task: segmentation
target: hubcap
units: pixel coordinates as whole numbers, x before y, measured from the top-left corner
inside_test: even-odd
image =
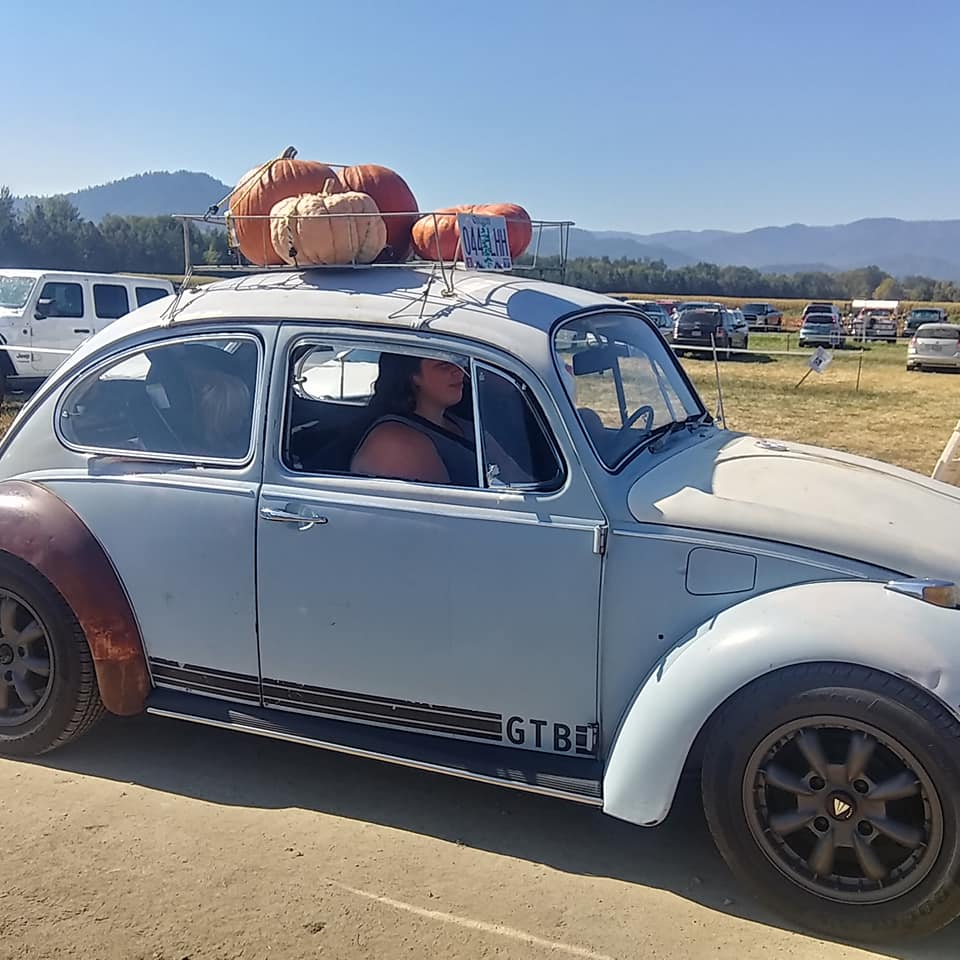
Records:
[[[25,601],[8,591],[0,590],[0,727],[19,725],[35,716],[45,705],[49,696],[54,672],[53,651],[45,628],[39,618]]]
[[[936,861],[943,839],[942,807],[931,779],[917,760],[898,740],[871,726],[833,717],[815,717],[786,724],[768,736],[755,750],[747,766],[743,787],[744,808],[752,835],[769,860],[792,881],[822,897],[841,902],[880,903],[902,895],[922,881]]]

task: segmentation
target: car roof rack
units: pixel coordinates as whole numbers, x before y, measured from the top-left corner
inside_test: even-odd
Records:
[[[288,263],[264,266],[250,263],[240,251],[234,226],[240,220],[272,220],[270,215],[243,217],[219,213],[223,200],[203,214],[176,214],[172,217],[183,225],[184,281],[193,275],[218,275],[229,276],[310,270],[380,269],[385,268],[428,269],[441,274],[446,294],[453,294],[456,271],[463,268],[459,241],[453,259],[421,259],[414,257],[403,260],[368,263],[351,262],[327,265]],[[534,237],[522,256],[513,262],[510,270],[499,272],[542,275],[550,274],[564,283],[569,247],[569,232],[575,221],[567,220],[529,220]],[[205,265],[193,263],[191,246],[192,230],[218,226],[226,232],[228,246],[234,259],[232,264]],[[318,214],[302,216],[298,219],[332,219],[344,217],[376,216],[385,219],[396,217],[411,218],[411,212],[395,213],[372,213]],[[438,217],[453,215],[448,211],[417,212],[417,219],[432,215],[436,229]]]

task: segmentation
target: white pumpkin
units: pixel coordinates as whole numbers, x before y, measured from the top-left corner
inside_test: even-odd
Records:
[[[279,201],[270,210],[271,242],[276,253],[286,264],[309,265],[372,263],[386,246],[387,234],[385,223],[374,200],[366,194],[352,191],[338,193],[304,194]]]

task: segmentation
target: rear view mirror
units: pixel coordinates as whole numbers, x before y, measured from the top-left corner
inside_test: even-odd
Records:
[[[621,348],[613,344],[609,344],[580,351],[573,356],[573,371],[576,376],[603,372],[617,367],[617,357],[628,355],[626,348]]]
[[[54,299],[50,298],[40,298],[37,302],[35,309],[35,319],[42,319],[48,317],[51,309],[55,303]]]

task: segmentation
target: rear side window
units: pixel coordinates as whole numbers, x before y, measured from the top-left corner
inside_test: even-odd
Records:
[[[126,288],[121,285],[113,284],[95,283],[93,287],[94,303],[96,317],[103,319],[116,319],[123,316],[129,312],[129,300]]]
[[[170,295],[168,291],[160,288],[152,287],[137,286],[135,290],[137,306],[141,307]]]
[[[111,362],[75,386],[62,402],[57,422],[62,442],[88,452],[118,453],[137,452],[198,461],[245,461],[253,445],[252,425],[261,354],[259,342],[250,336],[195,338],[161,344]]]
[[[923,328],[918,332],[919,337],[925,339],[952,340],[956,341],[960,336],[960,328],[949,326],[935,326],[931,327]]]
[[[45,316],[52,317],[81,318],[84,314],[83,290],[80,284],[71,282],[47,282],[42,289],[39,300],[51,301],[45,305]]]

